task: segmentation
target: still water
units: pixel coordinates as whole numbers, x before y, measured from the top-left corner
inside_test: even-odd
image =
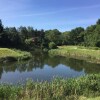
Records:
[[[96,73],[100,73],[100,64],[87,63],[87,62],[80,60],[78,60],[70,58],[58,57],[60,56],[54,57],[50,57],[49,55],[41,53],[35,53],[34,55],[33,53],[33,58],[27,61],[16,62],[12,63],[8,63],[0,64],[0,82],[5,82],[10,83],[8,82],[15,84],[19,82],[21,83],[25,83],[26,80],[31,78],[32,79],[35,81],[50,81],[55,77],[57,77],[68,78],[81,76],[87,74]]]

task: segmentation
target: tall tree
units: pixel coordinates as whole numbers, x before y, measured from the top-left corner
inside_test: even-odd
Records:
[[[100,19],[98,19],[97,24],[98,25],[99,24],[100,26]]]
[[[57,43],[55,44],[57,45],[61,44],[61,40],[60,35],[61,37],[61,32],[60,32],[56,29],[52,30],[49,30],[45,32],[45,38],[51,42]]]
[[[69,39],[70,37],[69,36],[70,32],[68,31],[64,32],[61,34],[62,41],[62,45],[68,45],[69,43]]]
[[[79,27],[77,28],[76,28],[72,30],[71,31],[69,35],[70,37],[70,44],[72,45],[76,45],[81,43],[82,41],[81,36],[80,35],[82,31],[83,33],[84,29],[85,28]]]
[[[2,33],[3,29],[3,27],[1,19],[0,20],[0,33]]]

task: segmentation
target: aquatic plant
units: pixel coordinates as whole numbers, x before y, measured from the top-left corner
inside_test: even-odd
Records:
[[[92,97],[90,98],[99,97],[100,95],[100,74],[91,74],[93,75],[89,75],[83,76],[79,78],[73,78],[65,79],[57,78],[50,82],[45,81],[43,82],[35,82],[32,80],[31,79],[27,80],[26,84],[24,85],[22,85],[0,84],[0,99],[5,100],[81,100],[80,98],[84,97],[87,98]],[[85,100],[87,100],[86,98]]]

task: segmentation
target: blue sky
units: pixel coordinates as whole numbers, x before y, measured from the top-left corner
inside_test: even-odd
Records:
[[[18,27],[22,25],[25,26],[32,26],[36,29],[46,29],[44,30],[53,29],[58,29],[61,31],[67,31],[80,26],[85,28],[90,25],[95,23],[100,17],[100,0],[0,0],[0,19],[2,19],[4,26],[10,26],[8,27],[14,26]]]

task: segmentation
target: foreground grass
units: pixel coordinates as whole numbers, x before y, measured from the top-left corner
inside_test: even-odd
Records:
[[[5,100],[98,100],[100,97],[100,74],[95,74],[93,75],[89,75],[78,78],[64,79],[59,78],[52,80],[54,81],[48,82],[33,82],[32,80],[28,80],[25,85],[19,85],[17,86],[4,84],[0,84],[0,99]]]
[[[49,54],[55,56],[57,55],[62,56],[74,58],[88,61],[96,63],[100,63],[100,48],[89,48],[78,46],[59,46],[58,49],[54,49],[49,51]]]
[[[3,61],[11,61],[22,60],[27,59],[31,57],[31,54],[27,52],[18,50],[13,50],[6,48],[0,48],[0,59],[1,63]]]

